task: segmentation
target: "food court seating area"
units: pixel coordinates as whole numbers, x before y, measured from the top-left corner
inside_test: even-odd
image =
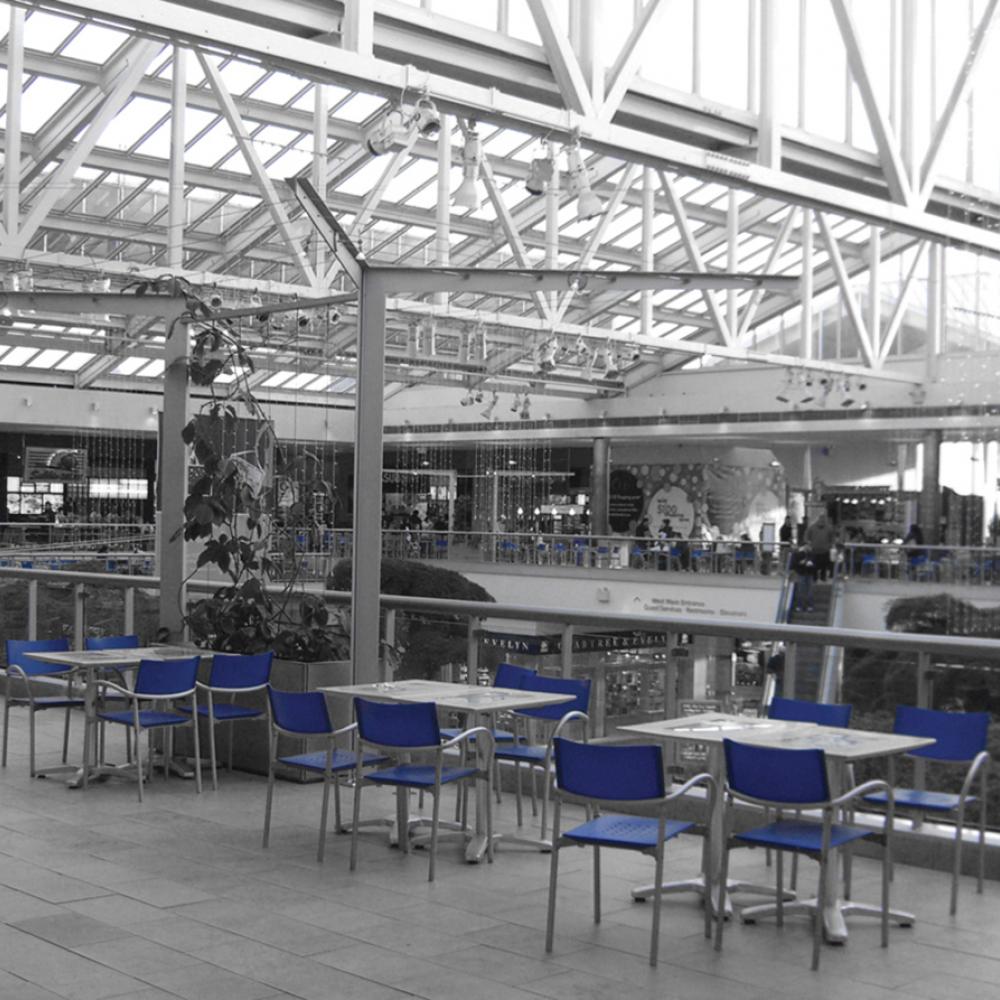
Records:
[[[746,926],[729,921],[720,954],[704,936],[702,912],[696,895],[674,896],[663,904],[658,967],[649,968],[650,906],[630,901],[629,888],[649,878],[650,858],[627,851],[607,851],[602,858],[602,920],[593,923],[591,851],[563,850],[560,859],[557,932],[552,953],[544,952],[549,856],[502,844],[493,865],[466,866],[457,843],[441,840],[437,880],[428,884],[426,854],[390,851],[381,837],[362,836],[357,871],[349,872],[350,836],[330,836],[324,865],[316,862],[316,825],[320,791],[315,785],[279,784],[270,849],[260,848],[264,782],[237,772],[227,775],[218,792],[193,796],[189,781],[157,779],[146,804],[139,808],[131,783],[110,782],[91,793],[68,792],[59,781],[28,777],[26,717],[12,716],[11,760],[0,776],[0,892],[5,973],[0,978],[0,997],[33,1000],[84,996],[130,1000],[357,997],[383,999],[466,997],[526,1000],[541,997],[715,997],[745,1000],[802,996],[871,998],[995,996],[1000,969],[996,948],[997,887],[988,881],[984,896],[965,890],[956,917],[948,917],[949,874],[896,865],[892,904],[920,914],[913,929],[893,929],[890,948],[881,949],[878,921],[856,921],[845,948],[825,948],[819,972],[809,971],[810,927],[802,919]],[[682,837],[667,847],[666,876],[686,876],[699,867],[703,845],[699,837]],[[879,898],[879,860],[854,859],[854,898]],[[733,874],[752,881],[773,882],[762,851],[740,851],[732,859]],[[39,717],[38,754],[50,760],[61,754],[62,719]],[[392,810],[392,790],[368,788],[364,794],[362,819],[377,819]],[[505,795],[494,816],[499,832],[516,832],[513,795]],[[564,827],[584,821],[582,810],[565,804]]]

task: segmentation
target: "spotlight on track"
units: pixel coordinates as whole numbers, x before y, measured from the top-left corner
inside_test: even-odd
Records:
[[[571,192],[577,195],[577,220],[587,220],[601,214],[604,209],[603,201],[592,191],[589,170],[583,161],[578,139],[574,141],[567,151],[569,170],[569,187]]]
[[[557,342],[553,340],[541,346],[539,350],[538,362],[537,367],[540,372],[545,373],[552,371],[555,367],[558,347]]]
[[[470,390],[460,401],[460,406],[467,407],[473,405],[475,401],[473,394]]]
[[[515,394],[512,403],[510,407],[510,412],[518,412],[521,408],[520,394]]]
[[[530,419],[530,398],[526,392],[520,412],[520,420],[526,420]]]
[[[842,407],[847,408],[855,405],[856,401],[853,397],[850,378],[844,380],[842,388],[843,397],[840,404]]]
[[[440,114],[434,102],[424,94],[416,103],[411,120],[412,125],[420,135],[428,138],[436,136],[440,129]]]
[[[539,196],[545,193],[547,186],[552,180],[554,171],[552,159],[546,157],[532,159],[529,169],[529,173],[525,181],[526,190],[533,196]]]
[[[452,201],[455,206],[475,211],[480,207],[481,201],[479,189],[479,176],[481,157],[481,139],[473,127],[466,134],[462,160],[463,178],[462,182],[452,195]]]
[[[609,342],[605,347],[603,353],[603,358],[606,378],[616,378],[620,373],[620,368],[618,359]]]
[[[409,110],[395,106],[371,124],[365,134],[364,141],[369,152],[376,156],[404,148],[411,142],[417,131],[413,108]]]
[[[496,407],[498,403],[499,397],[498,393],[494,391],[490,402],[486,408],[481,412],[481,416],[486,420],[492,419]]]

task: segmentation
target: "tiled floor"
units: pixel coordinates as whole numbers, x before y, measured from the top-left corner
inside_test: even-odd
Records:
[[[555,951],[543,952],[548,857],[519,848],[502,848],[494,865],[466,866],[455,844],[442,845],[436,884],[426,883],[426,854],[401,855],[375,833],[365,835],[358,873],[347,871],[348,838],[331,836],[325,865],[314,860],[319,788],[279,784],[271,849],[260,848],[264,785],[260,779],[224,774],[219,792],[196,795],[192,782],[157,780],[139,807],[133,785],[114,781],[80,793],[55,780],[27,778],[25,719],[17,712],[11,734],[13,752],[0,786],[0,1000],[168,1000],[272,1000],[279,997],[374,1000],[513,1000],[666,997],[681,1000],[762,1000],[797,996],[829,1000],[887,1000],[904,996],[941,1000],[1000,1000],[1000,887],[991,882],[981,898],[965,883],[957,921],[947,917],[946,876],[899,867],[894,902],[919,914],[915,928],[893,930],[889,950],[880,949],[876,925],[858,921],[845,948],[824,948],[820,973],[809,972],[809,929],[803,921],[727,928],[725,950],[718,955],[702,935],[701,912],[694,897],[676,897],[665,905],[659,968],[647,966],[650,907],[629,902],[629,886],[650,879],[650,860],[604,851],[604,922],[592,924],[589,853],[564,851]],[[684,877],[698,868],[698,841],[670,845],[667,874]],[[855,897],[877,899],[877,865],[858,861]],[[41,718],[40,759],[55,762],[60,721]],[[741,874],[764,878],[763,859],[757,852],[736,854],[734,868]],[[366,815],[388,813],[391,800],[378,792],[366,791]],[[513,802],[504,801],[499,828],[510,829]]]

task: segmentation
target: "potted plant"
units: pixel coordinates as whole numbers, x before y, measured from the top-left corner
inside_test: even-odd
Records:
[[[319,458],[306,450],[292,455],[280,445],[271,420],[252,390],[253,360],[231,320],[219,318],[184,279],[164,278],[132,283],[136,294],[167,291],[187,296],[192,342],[188,366],[189,382],[208,394],[184,428],[182,437],[194,455],[184,507],[183,538],[201,547],[188,580],[204,571],[221,582],[215,592],[192,603],[184,611],[187,630],[196,645],[219,652],[246,653],[274,650],[273,684],[285,690],[301,690],[350,681],[349,638],[342,613],[331,610],[320,595],[303,591],[293,547],[275,523],[276,497],[290,495],[299,497],[284,513],[290,524],[307,523],[304,499],[321,492],[332,496],[332,486],[321,477]],[[266,773],[268,744],[264,726],[235,726],[234,762],[247,769]]]

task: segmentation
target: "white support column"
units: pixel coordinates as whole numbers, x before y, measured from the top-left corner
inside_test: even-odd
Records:
[[[873,224],[870,228],[869,247],[870,263],[869,276],[868,329],[873,352],[876,361],[880,358],[881,350],[881,310],[880,287],[881,243],[881,230]]]
[[[558,265],[559,237],[559,221],[561,174],[559,167],[556,144],[550,140],[547,144],[548,155],[552,163],[552,176],[547,186],[545,196],[545,234],[546,268],[555,269]],[[547,295],[553,316],[558,304],[558,293],[552,292]]]
[[[171,95],[170,143],[168,205],[167,261],[172,272],[176,273],[184,267],[184,228],[186,220],[185,179],[185,122],[187,79],[187,51],[179,45],[174,45],[173,52]]]
[[[692,0],[693,9],[692,32],[692,73],[691,90],[693,94],[700,95],[701,91],[702,71],[702,49],[703,41],[702,18],[703,14],[701,0]]]
[[[942,293],[944,248],[939,244],[932,242],[928,256],[927,312],[925,354],[925,372],[929,383],[937,379],[942,339]]]
[[[17,6],[11,6],[8,38],[7,83],[4,164],[4,210],[3,225],[7,235],[12,238],[16,235],[19,227],[20,181],[21,165],[21,115],[24,53],[23,42],[25,10]]]
[[[328,91],[326,85],[317,82],[314,86],[313,121],[313,157],[311,169],[312,186],[325,197],[328,183],[329,110]],[[326,275],[326,283],[330,284],[333,274],[326,271],[327,248],[323,240],[315,238],[312,242],[313,249],[312,262],[317,275]]]
[[[780,14],[777,8],[778,0],[761,0],[761,61],[760,104],[758,128],[758,164],[775,169],[780,169],[781,157],[781,144],[777,107],[777,60],[781,57],[778,51],[777,36],[777,25]]]
[[[813,300],[814,278],[814,226],[813,213],[810,208],[802,207],[801,212],[802,242],[802,266],[800,340],[800,354],[803,359],[810,360],[814,357],[814,311]]]
[[[361,276],[359,300],[354,468],[351,645],[353,683],[377,682],[379,677],[381,533],[385,319],[385,287],[382,279],[365,270]]]
[[[727,269],[732,273],[736,273],[739,269],[739,249],[738,245],[739,231],[739,205],[735,188],[730,188],[728,193],[726,226],[727,240]],[[738,318],[738,293],[736,289],[728,289],[727,294],[727,323],[730,330],[734,333],[739,329]]]
[[[587,87],[595,108],[600,108],[604,101],[604,68],[601,64],[598,52],[597,36],[604,0],[574,0],[569,6],[570,36]]]
[[[437,144],[437,172],[435,250],[435,264],[439,267],[447,267],[450,262],[450,194],[452,162],[452,120],[450,115],[442,114]],[[448,292],[436,292],[434,301],[440,305],[446,305],[448,301]]]
[[[916,119],[918,99],[916,89],[918,67],[917,40],[918,36],[919,4],[904,1],[901,5],[900,60],[900,152],[904,168],[914,190],[920,191],[919,161],[917,151],[917,130]]]
[[[188,420],[188,374],[189,332],[187,324],[178,321],[164,344],[165,371],[163,377],[162,418],[160,422],[159,459],[158,465],[160,506],[158,524],[160,593],[159,598],[159,620],[161,628],[166,629],[172,641],[182,639],[186,600],[182,585],[186,575],[185,541],[183,537],[184,505],[188,480],[188,447],[182,439],[182,431]]]
[[[373,53],[374,25],[374,0],[345,0],[345,12],[342,24],[342,43],[344,48],[359,55],[371,57]]]
[[[652,271],[654,267],[654,255],[653,242],[656,186],[654,172],[651,167],[644,167],[642,183],[642,210],[641,243],[642,269],[646,271]],[[644,290],[640,297],[640,335],[645,336],[653,336],[653,310],[652,291]]]

